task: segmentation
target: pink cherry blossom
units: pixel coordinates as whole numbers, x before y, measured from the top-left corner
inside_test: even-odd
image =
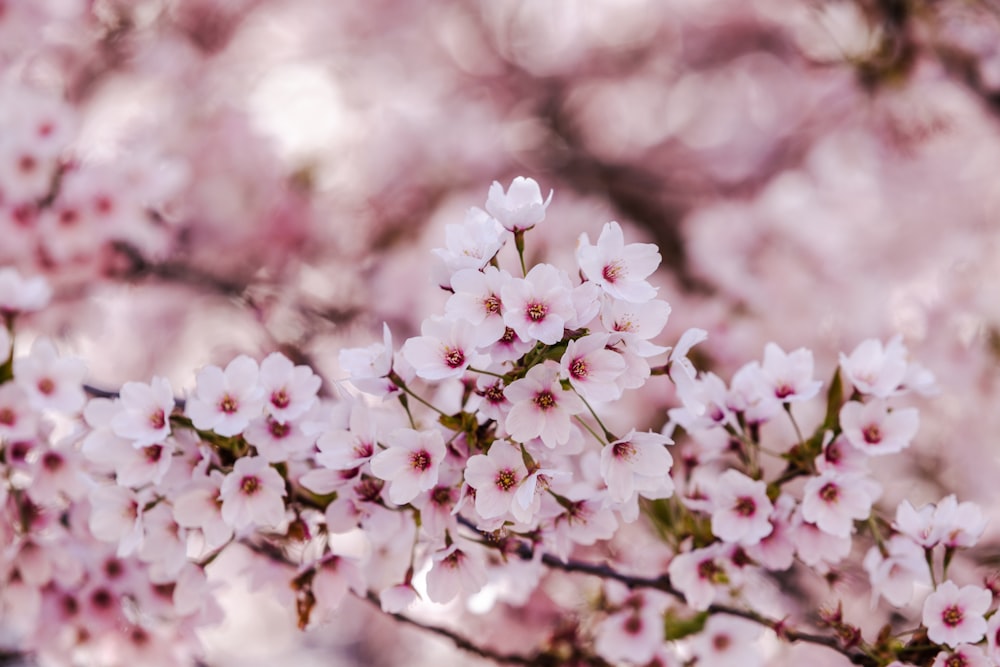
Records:
[[[261,362],[259,372],[259,384],[264,396],[266,411],[279,423],[284,424],[289,420],[293,420],[303,415],[314,405],[321,382],[320,378],[307,365],[296,365],[283,354],[276,352],[270,354]]]
[[[885,544],[885,554],[877,547],[873,546],[866,555],[863,561],[863,566],[868,573],[872,589],[872,607],[880,595],[893,605],[899,607],[906,605],[912,600],[915,584],[930,585],[930,574],[923,549],[906,536],[894,535]]]
[[[898,452],[908,447],[919,428],[919,416],[916,408],[906,408],[890,410],[886,404],[879,400],[873,400],[864,404],[854,401],[846,402],[840,412],[840,420],[844,435],[855,448],[871,456],[879,456]]]
[[[552,198],[551,190],[548,197],[543,201],[538,183],[530,178],[519,176],[514,178],[506,193],[501,184],[494,181],[489,190],[485,209],[509,231],[514,232],[527,230],[544,220],[546,210]]]
[[[769,520],[773,506],[766,493],[766,484],[762,481],[752,479],[736,470],[730,469],[721,475],[711,496],[711,500],[714,507],[711,524],[713,534],[726,542],[735,542],[749,546],[757,543],[772,532],[773,528]]]
[[[418,377],[428,380],[441,380],[461,377],[467,368],[475,361],[476,355],[477,334],[473,324],[464,320],[450,320],[443,318],[432,318],[424,321],[421,328],[421,336],[408,339],[404,344],[401,350],[402,355],[413,367]]]
[[[460,595],[468,596],[480,591],[487,582],[487,573],[483,561],[470,549],[460,549],[458,544],[454,544],[432,554],[432,567],[427,574],[427,598],[433,602],[446,603]]]
[[[264,404],[264,389],[258,385],[259,368],[256,362],[248,356],[241,355],[230,362],[224,371],[217,366],[206,366],[198,373],[195,393],[188,400],[185,411],[196,427],[205,430],[213,430],[222,436],[233,436],[244,430],[252,420],[260,415]]]
[[[283,499],[287,494],[284,481],[279,473],[262,457],[243,457],[236,462],[232,471],[223,479],[219,492],[222,518],[238,532],[252,526],[275,527],[282,523],[285,517],[285,504]]]
[[[115,434],[122,438],[132,441],[134,446],[138,448],[160,442],[168,436],[171,430],[169,417],[174,407],[174,395],[169,381],[160,377],[154,377],[150,384],[131,382],[126,383],[121,387],[120,395],[122,408],[111,421],[111,427]]]
[[[506,329],[503,314],[503,303],[500,295],[504,286],[513,279],[507,271],[488,266],[481,270],[467,269],[456,272],[451,278],[451,287],[454,293],[447,301],[445,311],[450,319],[462,319],[474,325],[476,334],[476,344],[479,348],[499,341]]]
[[[623,438],[607,445],[601,450],[600,472],[607,486],[609,497],[615,503],[626,503],[636,494],[652,499],[671,497],[675,486],[669,472],[674,461],[666,445],[674,443],[669,437],[649,432],[637,432],[632,430]]]
[[[927,630],[928,638],[935,643],[946,644],[954,648],[961,644],[978,642],[985,636],[987,625],[984,615],[992,604],[992,595],[989,590],[971,585],[960,588],[950,580],[943,582],[924,602],[922,620]]]
[[[503,392],[512,405],[503,425],[513,439],[519,442],[525,442],[539,437],[547,447],[552,448],[566,444],[570,438],[573,426],[571,418],[585,410],[584,404],[576,394],[562,389],[559,379],[559,366],[553,362],[546,362],[532,368],[523,379],[513,381]]]
[[[983,653],[982,649],[977,646],[969,644],[960,644],[951,651],[943,651],[939,653],[931,664],[931,667],[993,667],[991,660]]]
[[[567,348],[560,361],[562,375],[584,399],[599,402],[611,401],[620,397],[622,392],[616,382],[618,378],[625,370],[626,362],[621,354],[606,347],[609,339],[609,334],[592,334],[569,342]]]
[[[411,429],[398,429],[389,434],[387,438],[388,448],[376,454],[371,460],[372,474],[389,483],[389,498],[395,505],[402,505],[410,502],[421,492],[430,490],[437,484],[440,467],[446,453],[444,441],[439,431],[418,431]]]
[[[443,287],[453,286],[454,274],[467,269],[478,271],[484,268],[503,246],[506,239],[504,229],[497,220],[481,209],[473,207],[467,211],[463,224],[457,225],[453,224],[445,226],[445,240],[446,248],[437,248],[432,251],[440,261],[442,268],[437,278],[439,284]]]
[[[802,515],[806,522],[814,523],[822,530],[834,536],[847,537],[852,533],[854,521],[866,519],[870,514],[872,503],[881,495],[881,489],[874,481],[861,475],[847,474],[843,475],[828,471],[810,479],[803,488]]]
[[[768,343],[765,347],[763,363],[760,368],[761,381],[780,402],[799,402],[806,401],[816,396],[822,385],[822,381],[813,379],[814,366],[812,352],[802,347],[790,353],[785,353],[776,343]]]
[[[840,366],[847,379],[858,391],[878,397],[885,398],[896,393],[902,383],[907,370],[906,349],[900,336],[895,336],[884,347],[878,339],[868,339],[859,344],[850,355],[840,354]]]
[[[87,370],[82,360],[71,357],[60,357],[51,341],[46,338],[39,338],[33,343],[30,355],[16,357],[13,364],[15,380],[24,390],[31,405],[40,410],[52,410],[67,414],[74,413],[82,409],[86,399],[82,386]]]
[[[603,289],[611,297],[635,303],[643,303],[656,297],[656,290],[645,280],[660,264],[660,255],[656,246],[652,244],[625,244],[623,233],[619,224],[613,221],[605,224],[596,245],[591,245],[586,233],[581,235],[577,249],[577,257],[581,271],[585,276]]]
[[[703,630],[692,639],[691,649],[699,665],[706,667],[752,667],[763,664],[762,657],[752,644],[763,634],[761,626],[744,619],[721,615],[715,615],[708,618]]]
[[[468,459],[464,475],[465,481],[475,492],[475,510],[484,519],[491,519],[505,515],[511,508],[511,504],[520,485],[529,474],[519,448],[501,440],[497,440],[491,446],[487,455],[474,455]]]
[[[571,298],[572,290],[567,276],[553,265],[538,264],[522,279],[512,279],[501,287],[501,297],[504,308],[504,321],[506,326],[514,330],[522,340],[535,340],[551,345],[562,339],[565,323],[576,315]]]

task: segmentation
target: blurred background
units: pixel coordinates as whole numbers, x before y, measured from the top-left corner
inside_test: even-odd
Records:
[[[727,377],[771,342],[815,350],[818,377],[829,378],[838,356],[867,338],[901,334],[912,355],[936,374],[942,391],[922,406],[922,429],[915,448],[883,470],[887,506],[906,494],[918,505],[960,488],[963,499],[996,505],[1000,300],[1000,3],[990,0],[588,0],[459,2],[280,0],[0,0],[0,262],[53,279],[58,304],[31,323],[86,359],[92,384],[109,388],[158,373],[189,389],[200,365],[279,350],[323,373],[328,393],[341,376],[336,351],[374,341],[387,321],[398,344],[444,302],[432,279],[430,248],[442,246],[444,225],[460,223],[469,206],[483,206],[489,184],[523,174],[556,191],[546,222],[528,235],[530,254],[566,267],[582,231],[595,238],[605,220],[620,220],[629,240],[658,243],[664,260],[656,282],[673,309],[665,345],[691,325],[710,331],[698,365]],[[212,664],[264,665],[295,650],[299,664],[417,664],[412,646],[421,646],[421,664],[472,664],[443,642],[424,640],[387,620],[347,614],[328,632],[299,636],[286,612],[267,601],[230,592],[231,621],[207,639]],[[660,426],[673,399],[666,383],[660,395],[636,398],[622,410],[640,428]],[[380,638],[387,627],[399,641],[390,650]],[[330,642],[345,662],[331,663]]]

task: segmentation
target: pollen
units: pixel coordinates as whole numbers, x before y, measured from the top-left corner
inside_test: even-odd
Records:
[[[148,463],[155,463],[159,461],[161,457],[163,448],[160,444],[155,444],[146,447],[142,450]]]
[[[241,490],[245,495],[250,496],[254,495],[260,488],[260,480],[254,476],[247,476],[242,479],[240,486]]]
[[[444,359],[445,363],[448,367],[453,369],[461,367],[465,362],[465,357],[464,353],[461,349],[446,347],[445,350]]]
[[[63,457],[55,451],[49,451],[42,458],[42,464],[45,469],[51,472],[55,472],[62,468],[64,461]]]
[[[602,274],[603,278],[609,283],[613,283],[625,273],[625,268],[621,262],[616,260],[603,267]]]
[[[278,439],[286,437],[290,431],[290,426],[286,424],[282,424],[276,420],[271,420],[268,427],[271,434]]]
[[[500,340],[500,342],[505,344],[509,344],[513,342],[516,336],[516,332],[510,327],[506,327],[504,332]]]
[[[221,411],[227,414],[232,414],[238,411],[238,401],[229,394],[227,393],[221,399],[218,406]]]
[[[961,609],[956,605],[951,605],[942,612],[942,622],[949,627],[957,627],[963,621],[964,615]]]
[[[733,509],[740,517],[750,517],[754,515],[756,511],[756,503],[754,499],[748,496],[742,496],[737,499]]]
[[[49,378],[43,378],[38,381],[37,386],[38,391],[44,395],[48,396],[54,393],[56,387],[54,382]]]
[[[871,424],[862,429],[862,434],[866,443],[872,445],[880,443],[883,437],[880,428],[878,424]]]
[[[157,409],[154,413],[150,415],[149,420],[151,426],[155,429],[160,429],[164,428],[166,421],[165,412],[161,409]]]
[[[617,442],[612,445],[612,453],[614,458],[625,461],[629,461],[635,456],[636,452],[635,446],[630,442],[624,441],[622,442]]]
[[[431,467],[432,460],[430,455],[426,450],[421,450],[410,454],[410,465],[415,470],[424,471]]]
[[[539,322],[544,319],[549,309],[547,305],[539,302],[531,302],[526,308],[527,317],[533,322]]]
[[[483,307],[487,314],[496,314],[500,312],[502,304],[499,298],[495,294],[491,294],[483,300]]]
[[[830,503],[835,502],[839,499],[840,491],[838,486],[832,482],[827,482],[819,491],[819,497],[824,501]]]
[[[509,468],[505,468],[505,469],[498,471],[495,480],[496,487],[502,491],[508,491],[517,484],[517,476],[515,471]]]
[[[533,400],[540,410],[546,411],[556,406],[557,402],[551,391],[545,390],[538,393]]]
[[[490,403],[494,405],[499,405],[505,401],[504,389],[499,381],[488,387],[482,392],[482,396]]]
[[[589,369],[585,360],[581,358],[577,358],[570,364],[569,371],[572,376],[577,379],[585,379],[589,374]]]
[[[271,394],[270,401],[276,408],[281,409],[287,408],[290,403],[290,398],[284,388],[283,388],[276,391]]]

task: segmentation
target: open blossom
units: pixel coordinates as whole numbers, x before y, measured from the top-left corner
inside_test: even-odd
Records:
[[[285,509],[284,498],[287,494],[284,481],[279,473],[262,457],[245,457],[237,460],[232,471],[223,479],[219,494],[222,518],[237,531],[252,526],[275,527],[285,519]]]
[[[667,436],[649,432],[637,432],[632,430],[623,438],[607,445],[601,450],[600,473],[607,486],[610,500],[617,503],[626,503],[636,494],[652,499],[667,498],[674,493],[674,484],[669,472],[674,461],[666,446],[674,442]]]
[[[676,555],[671,561],[668,567],[668,572],[672,584],[683,593],[687,604],[695,610],[702,611],[708,608],[716,598],[721,586],[731,583],[724,556],[725,544],[715,542],[707,547]]]
[[[498,221],[481,209],[473,206],[466,214],[464,222],[459,225],[452,224],[445,227],[445,248],[438,248],[431,251],[439,258],[444,268],[437,277],[438,284],[444,287],[448,287],[456,273],[466,269],[477,271],[484,268],[502,247],[505,241],[505,233]]]
[[[513,279],[508,272],[488,265],[482,271],[467,269],[456,272],[451,279],[453,294],[446,303],[445,312],[449,318],[465,320],[475,326],[477,347],[487,346],[501,339],[506,329],[503,316],[503,305],[501,295],[503,286]]]
[[[788,354],[774,343],[769,343],[765,346],[763,362],[760,367],[760,379],[776,399],[783,402],[799,402],[806,401],[816,396],[822,385],[822,381],[813,379],[814,364],[812,352],[804,348],[800,348]]]
[[[477,338],[476,330],[471,323],[463,320],[452,320],[434,317],[424,321],[421,328],[421,336],[408,339],[404,344],[401,350],[402,355],[412,366],[418,377],[432,381],[460,377],[474,361]]]
[[[554,448],[569,441],[573,427],[571,417],[584,411],[585,406],[578,396],[569,391],[563,390],[559,380],[559,367],[553,362],[545,362],[531,368],[525,377],[510,384],[503,392],[512,405],[503,425],[513,439],[520,442],[526,442],[534,438],[540,438],[547,447]]]
[[[501,295],[505,309],[504,321],[522,340],[536,340],[552,346],[562,339],[566,322],[575,316],[572,298],[572,288],[566,275],[555,267],[547,264],[538,264],[522,279],[513,279],[502,286]]]
[[[135,382],[128,382],[123,385],[120,392],[121,411],[116,414],[111,422],[111,427],[115,434],[122,438],[132,441],[135,448],[144,447],[164,440],[171,432],[169,417],[174,407],[174,396],[169,381],[160,377],[154,377],[150,384]]]
[[[909,538],[902,535],[894,535],[885,544],[885,556],[876,545],[870,548],[863,561],[863,566],[868,573],[872,591],[872,606],[876,604],[879,594],[890,603],[898,607],[908,604],[912,598],[915,584],[930,584],[931,580],[923,549]]]
[[[395,391],[396,387],[388,378],[393,366],[393,349],[391,332],[387,324],[383,323],[383,342],[373,344],[363,348],[345,348],[340,351],[338,357],[339,365],[347,372],[352,384],[362,391],[380,397],[384,397]]]
[[[878,399],[864,404],[854,401],[847,401],[840,410],[840,421],[844,435],[855,448],[871,456],[884,455],[898,452],[909,446],[919,427],[919,414],[917,408],[906,408],[890,410],[886,404]]]
[[[482,589],[487,583],[487,573],[485,565],[480,558],[474,555],[471,551],[459,548],[458,543],[432,554],[433,565],[427,576],[427,596],[432,602],[441,603],[449,602],[460,594],[471,595]]]
[[[663,643],[663,631],[662,612],[658,605],[647,604],[642,598],[627,601],[622,609],[608,616],[596,629],[595,642],[595,649],[600,656],[617,664],[626,661],[630,664],[643,665],[649,663]]]
[[[510,510],[515,494],[528,474],[520,449],[503,440],[496,440],[490,447],[488,454],[471,456],[467,461],[464,476],[466,483],[475,490],[475,510],[484,520],[503,516]]]
[[[270,416],[279,423],[283,424],[304,414],[314,405],[321,382],[320,378],[307,365],[296,365],[283,354],[275,352],[270,354],[261,362],[258,380],[265,399],[264,407]]]
[[[984,615],[992,604],[992,595],[989,590],[971,585],[960,588],[950,580],[942,583],[924,602],[922,619],[930,641],[955,647],[961,644],[978,642],[985,636],[987,625]]]
[[[878,339],[868,339],[859,344],[850,355],[840,354],[840,366],[848,380],[859,392],[885,398],[896,393],[902,383],[907,370],[906,349],[900,336],[895,336],[884,347]]]
[[[86,367],[82,360],[72,357],[60,357],[51,341],[46,338],[39,338],[33,343],[30,355],[17,357],[13,361],[15,381],[23,388],[30,404],[37,409],[48,409],[64,413],[75,413],[83,408],[86,398],[82,388],[82,384],[86,375]]]
[[[186,411],[195,427],[204,430],[213,430],[222,436],[233,436],[244,430],[254,418],[260,415],[264,401],[264,390],[258,385],[259,369],[256,361],[242,354],[230,362],[224,371],[217,366],[207,366],[198,373],[195,393],[187,400]]]
[[[609,401],[619,398],[622,392],[616,382],[617,378],[625,371],[626,362],[620,353],[606,348],[609,338],[609,334],[592,334],[569,342],[560,362],[562,374],[579,394],[586,399],[594,401]]]
[[[849,474],[839,474],[833,471],[828,471],[810,479],[804,487],[801,508],[803,518],[807,521],[815,524],[823,531],[838,537],[847,537],[852,533],[854,521],[865,519],[869,516],[872,504],[881,493],[880,487],[872,480],[861,475]]]
[[[544,219],[546,210],[552,198],[552,190],[543,202],[539,184],[530,178],[518,176],[514,178],[506,193],[499,182],[494,181],[489,190],[485,209],[509,231],[516,232],[529,229]]]
[[[938,654],[931,665],[931,667],[994,667],[994,663],[985,655],[980,647],[970,644],[965,643],[956,647],[951,651],[943,651]]]
[[[393,431],[387,439],[389,447],[374,456],[370,463],[373,475],[389,482],[389,499],[396,505],[409,504],[420,492],[430,490],[437,483],[440,466],[447,452],[440,431],[420,431],[406,428]]]
[[[759,624],[740,618],[723,615],[711,615],[706,622],[704,629],[692,639],[691,649],[700,667],[754,667],[762,664],[762,656],[754,649],[753,644],[760,636],[763,630]]]
[[[581,271],[588,280],[592,281],[611,297],[634,303],[642,303],[653,299],[658,291],[645,280],[658,267],[661,258],[657,247],[652,244],[625,244],[622,229],[616,221],[605,223],[596,245],[591,245],[586,233],[581,235],[577,250],[577,258]]]
[[[769,520],[773,506],[766,493],[766,485],[763,481],[751,479],[738,471],[731,469],[721,475],[711,495],[713,509],[711,522],[712,532],[722,540],[747,545],[754,545],[772,532],[773,528]]]
[[[925,548],[931,548],[943,542],[949,547],[969,547],[974,545],[985,530],[986,520],[980,507],[974,503],[968,502],[959,503],[954,495],[949,495],[936,505],[930,504],[922,506],[918,511],[909,501],[904,499],[897,508],[894,528],[906,535]]]

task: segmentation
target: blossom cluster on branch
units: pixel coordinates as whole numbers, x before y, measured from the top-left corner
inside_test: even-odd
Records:
[[[691,327],[669,348],[660,343],[672,309],[647,280],[661,262],[656,245],[627,242],[618,222],[606,222],[595,239],[581,234],[572,267],[528,262],[532,229],[545,224],[550,200],[534,180],[518,176],[507,188],[494,182],[484,205],[446,229],[446,246],[435,250],[436,281],[448,294],[443,313],[425,318],[420,333],[397,346],[387,325],[381,342],[339,351],[349,379],[326,388],[316,371],[276,351],[259,361],[245,355],[198,370],[193,389],[181,392],[162,376],[103,393],[87,387],[84,361],[61,355],[46,337],[18,346],[22,319],[45,307],[51,294],[44,280],[0,270],[0,460],[1,614],[5,650],[34,656],[44,664],[178,664],[199,659],[198,630],[221,620],[207,569],[228,549],[245,549],[274,567],[265,584],[295,592],[288,610],[305,629],[335,620],[348,594],[379,604],[382,612],[428,628],[486,659],[517,664],[763,665],[766,640],[815,644],[859,665],[1000,665],[994,580],[955,575],[955,555],[976,545],[987,525],[981,508],[950,495],[933,504],[881,507],[882,484],[870,473],[870,461],[905,451],[919,432],[919,413],[910,398],[935,393],[933,373],[909,358],[901,339],[866,340],[841,358],[828,383],[816,377],[812,352],[769,344],[727,381],[691,361],[707,332]],[[572,624],[521,651],[407,615],[418,598],[441,604],[467,602],[490,592],[496,624],[518,624],[501,610],[526,606],[555,572],[598,578],[596,594],[561,602]],[[815,613],[792,596],[765,594],[793,570],[832,583],[852,562],[867,574],[872,606],[898,606],[896,621],[882,625],[833,606]],[[615,408],[627,393],[661,391],[672,382],[677,403],[644,425],[613,432]],[[656,529],[640,565],[631,561],[620,536],[639,527]],[[348,537],[362,540],[362,552],[346,548]]]

